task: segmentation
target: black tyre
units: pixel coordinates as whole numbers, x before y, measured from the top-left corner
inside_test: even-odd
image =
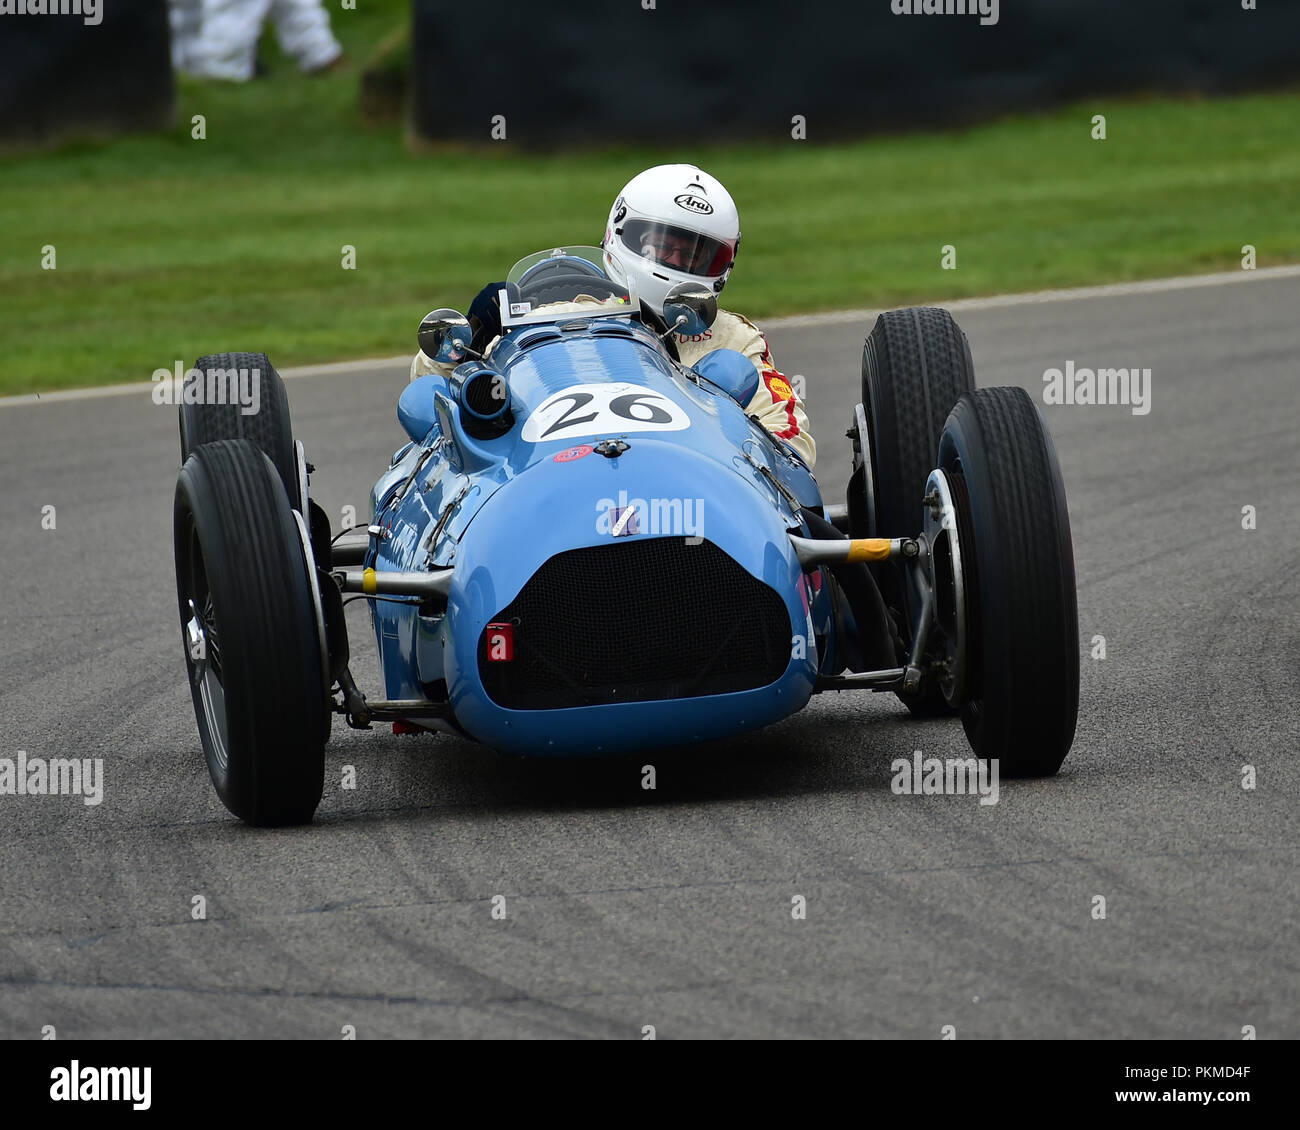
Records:
[[[180,470],[175,494],[174,530],[178,599],[195,712],[208,768],[221,800],[235,816],[254,825],[283,825],[309,822],[323,793],[323,748],[329,732],[329,690],[311,575],[307,571],[298,525],[275,467],[249,440],[232,440],[199,445]]]
[[[278,474],[293,508],[302,510],[298,481],[296,456],[287,395],[283,380],[264,353],[225,353],[200,357],[193,367],[204,375],[204,403],[180,404],[181,463],[199,446],[224,440],[248,439],[270,459]],[[226,386],[225,404],[209,394],[209,373],[224,374],[246,370],[251,378],[256,374],[258,396],[256,412],[247,415]],[[222,384],[222,378],[217,376],[214,390]]]
[[[921,532],[923,487],[936,465],[939,437],[948,415],[961,396],[975,388],[973,363],[967,338],[947,311],[939,308],[918,307],[882,313],[865,342],[862,365],[862,402],[870,434],[872,499],[857,497],[867,490],[865,470],[856,468],[849,487],[851,513],[859,515],[854,536],[914,536]],[[912,625],[921,599],[901,564],[887,563],[873,568],[887,606],[899,613],[900,633],[907,647],[911,647]],[[936,716],[952,713],[934,681],[927,678],[918,694],[898,696],[915,715]]]
[[[967,395],[954,407],[939,441],[938,464],[954,484],[954,500],[967,513],[958,515],[965,559],[973,540],[973,559],[964,573],[968,587],[966,678],[961,714],[970,745],[979,757],[999,760],[1000,775],[1047,776],[1057,772],[1070,747],[1076,726],[1079,690],[1079,653],[1074,562],[1066,498],[1054,447],[1040,414],[1027,393],[1018,388],[988,388]]]

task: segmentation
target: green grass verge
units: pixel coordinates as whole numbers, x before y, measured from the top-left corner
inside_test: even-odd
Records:
[[[876,305],[1237,268],[1243,243],[1257,246],[1260,266],[1300,259],[1300,97],[1293,93],[1204,100],[1102,101],[966,130],[828,144],[813,140],[761,146],[712,144],[539,155],[487,140],[479,150],[407,151],[398,126],[368,127],[357,110],[357,70],[312,80],[270,50],[271,76],[244,86],[182,82],[174,131],[8,157],[0,165],[0,309],[4,322],[0,393],[148,379],[154,369],[218,350],[266,350],[279,365],[398,353],[414,348],[417,322],[433,306],[465,306],[475,290],[529,251],[557,243],[598,242],[612,195],[637,170],[664,160],[696,160],[728,184],[741,207],[745,244],[724,304],[755,316]],[[334,13],[335,26],[356,61],[392,32],[403,5],[388,0]],[[1089,137],[1093,113],[1107,115],[1108,140]],[[942,245],[957,246],[957,270],[940,269]],[[190,139],[194,114],[206,115],[207,140]],[[355,246],[357,270],[341,270],[342,246]],[[57,270],[40,269],[44,245],[56,247]]]

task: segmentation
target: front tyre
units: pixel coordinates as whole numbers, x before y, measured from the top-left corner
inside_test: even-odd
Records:
[[[869,432],[871,467],[856,467],[848,492],[855,537],[898,537],[918,535],[921,525],[920,499],[936,459],[940,433],[957,399],[975,388],[973,361],[967,338],[947,310],[930,307],[915,307],[881,313],[865,342],[862,361],[862,403]],[[901,614],[900,632],[910,649],[913,625],[920,606],[920,595],[909,581],[907,571],[897,563],[886,563],[873,569],[886,604]],[[927,676],[918,692],[898,694],[913,715],[923,718],[952,714],[932,676]]]
[[[310,822],[321,797],[330,702],[316,606],[299,528],[277,470],[269,459],[248,439],[205,443],[193,451],[179,472],[174,503],[174,532],[178,601],[195,713],[207,764],[216,790],[230,812],[251,825],[284,825]]]
[[[1055,775],[1070,748],[1075,729],[1079,694],[1079,660],[1075,572],[1068,512],[1055,449],[1040,415],[1028,394],[1019,388],[986,388],[964,395],[952,410],[939,441],[938,464],[952,482],[959,507],[958,528],[963,532],[966,583],[973,596],[967,627],[965,691],[960,713],[970,745],[979,758],[998,759],[1002,775],[1034,777]]]
[[[200,357],[193,366],[202,376],[201,394],[193,404],[183,398],[179,411],[179,418],[182,464],[199,446],[223,440],[248,439],[269,458],[277,471],[293,508],[303,511],[303,501],[299,496],[297,461],[285,384],[265,353],[224,353]],[[250,406],[239,403],[236,391],[242,391],[245,380],[255,383],[257,396],[256,411],[249,411]]]

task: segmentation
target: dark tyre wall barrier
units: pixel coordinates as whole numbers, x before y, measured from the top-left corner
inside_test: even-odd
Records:
[[[175,109],[166,0],[41,0],[3,0],[0,4],[0,143],[42,142],[65,136],[99,136],[132,130],[170,127]],[[26,11],[30,2],[39,11]]]
[[[676,139],[688,144],[723,138],[790,138],[802,114],[808,139],[973,122],[1005,111],[1047,106],[1085,96],[1137,92],[1225,92],[1300,79],[1300,1],[1260,0],[1258,10],[1242,9],[1241,0],[825,0],[798,5],[786,0],[745,0],[744,4],[677,0],[568,0],[560,5],[515,2],[471,8],[458,0],[414,0],[415,127],[427,139],[506,140],[530,146],[611,140]]]

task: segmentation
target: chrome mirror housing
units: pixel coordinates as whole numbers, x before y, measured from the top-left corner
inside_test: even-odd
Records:
[[[446,364],[456,364],[465,359],[473,336],[472,330],[466,317],[454,309],[442,308],[428,313],[419,325],[418,340],[420,348],[431,360]]]
[[[702,283],[687,281],[675,285],[666,293],[663,309],[665,321],[672,331],[684,336],[702,335],[717,319],[717,296],[711,288]]]

